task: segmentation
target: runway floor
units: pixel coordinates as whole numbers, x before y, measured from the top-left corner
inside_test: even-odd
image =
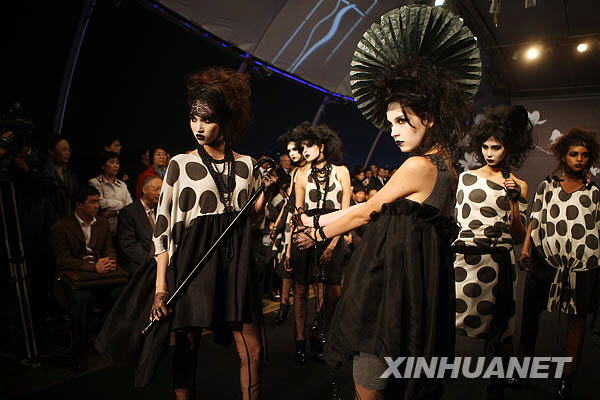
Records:
[[[141,389],[132,386],[134,367],[120,368],[112,366],[97,353],[90,356],[90,369],[82,375],[75,375],[69,371],[68,353],[47,358],[41,367],[34,370],[5,360],[1,365],[2,376],[7,382],[2,391],[8,388],[8,398],[52,399],[175,399],[171,391],[170,354],[161,367],[154,382],[148,387]],[[269,351],[269,359],[264,365],[264,399],[307,400],[328,399],[331,370],[321,363],[311,360],[304,366],[294,364],[293,317],[292,312],[283,326],[274,326],[274,303],[265,309],[265,325]],[[196,399],[241,399],[238,382],[238,359],[233,348],[223,348],[213,343],[210,334],[202,338],[201,365],[198,371],[199,392]],[[600,347],[594,345],[586,339],[581,367],[576,379],[576,399],[589,400],[600,398],[594,383],[598,378],[598,362],[600,358]],[[488,381],[484,379],[469,380],[464,378],[446,380],[445,400],[485,400],[485,391]],[[557,320],[555,315],[544,313],[542,317],[537,353],[546,356],[560,356],[561,344],[564,340],[564,332],[556,343]],[[553,399],[554,379],[534,380],[526,390],[506,389],[506,399],[540,400]],[[336,375],[343,400],[354,399],[351,364],[347,363]],[[459,338],[457,342],[457,355],[482,355],[482,342]]]

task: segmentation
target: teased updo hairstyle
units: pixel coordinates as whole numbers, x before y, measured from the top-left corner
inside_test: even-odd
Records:
[[[438,65],[413,57],[400,64],[387,66],[378,77],[374,79],[371,90],[375,100],[373,105],[377,114],[385,116],[391,103],[399,103],[406,116],[406,108],[410,108],[422,121],[433,121],[433,126],[427,129],[421,145],[412,152],[416,154],[422,154],[431,149],[434,145],[439,144],[451,153],[457,151],[459,141],[465,136],[468,124],[471,120],[471,114],[468,109],[469,97],[450,71]],[[386,122],[387,131],[391,130],[391,124]]]
[[[486,164],[481,149],[484,142],[491,138],[495,138],[505,147],[506,151],[502,164],[503,168],[508,170],[520,168],[529,153],[534,147],[532,132],[533,127],[529,119],[526,109],[520,105],[516,105],[511,108],[505,106],[489,107],[484,110],[482,118],[474,125],[471,131],[470,150],[475,153],[478,160],[484,165]]]
[[[198,102],[208,107],[219,124],[222,133],[226,141],[233,144],[237,138],[247,127],[250,121],[250,100],[251,92],[248,74],[235,71],[229,68],[215,67],[210,67],[197,73],[189,75],[187,79],[187,95],[188,105],[191,111],[194,105]]]
[[[588,149],[590,156],[589,162],[585,169],[587,171],[598,162],[600,146],[596,133],[590,130],[578,127],[574,127],[569,130],[568,133],[560,137],[551,147],[551,149],[558,162],[557,168],[554,172],[565,169],[563,158],[567,153],[571,146],[582,146]]]
[[[290,142],[295,142],[299,146],[300,146],[302,138],[306,136],[311,130],[311,125],[309,122],[305,121],[294,127],[287,130],[286,132],[279,136],[277,140],[280,145],[285,146]]]
[[[328,162],[334,165],[341,165],[343,158],[343,146],[341,140],[335,131],[334,132],[331,128],[324,124],[319,124],[318,126],[312,127],[303,134],[300,138],[300,142],[305,142],[309,145],[324,145],[324,150],[323,150],[325,158]]]

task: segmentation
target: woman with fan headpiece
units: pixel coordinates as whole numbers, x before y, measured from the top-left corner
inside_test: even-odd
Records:
[[[453,356],[454,338],[454,296],[450,245],[456,232],[452,217],[457,176],[452,165],[451,153],[464,134],[471,116],[468,110],[469,98],[477,91],[481,70],[481,65],[476,40],[460,19],[441,7],[408,6],[388,12],[365,33],[354,54],[350,79],[353,93],[364,116],[380,129],[390,130],[395,145],[411,155],[377,194],[364,203],[322,217],[318,226],[305,216],[300,219],[308,227],[300,228],[294,239],[304,248],[342,234],[368,223],[362,242],[355,251],[346,272],[343,292],[329,330],[325,359],[334,364],[353,358],[356,399],[380,399],[386,391],[410,399],[438,399],[443,391],[442,380],[406,379],[394,381],[380,377],[389,367],[383,358]]]
[[[531,213],[531,220],[520,257],[521,265],[531,267],[526,280],[519,356],[533,356],[538,333],[540,313],[544,310],[566,314],[567,318],[566,347],[566,356],[573,357],[572,362],[566,364],[556,394],[557,399],[571,399],[572,384],[581,356],[586,328],[587,315],[596,313],[596,328],[600,322],[597,315],[600,296],[599,240],[600,236],[600,190],[589,178],[589,171],[600,159],[600,144],[595,132],[580,128],[573,128],[552,146],[558,165],[553,174],[562,169],[562,177],[552,176],[541,182],[537,189]],[[509,382],[514,385],[526,384],[516,379]]]
[[[456,199],[456,218],[461,231],[453,246],[456,256],[454,264],[456,292],[456,334],[485,339],[487,355],[499,355],[510,356],[512,352],[512,328],[514,320],[517,276],[513,246],[522,242],[526,234],[527,184],[509,171],[519,168],[533,147],[532,128],[527,112],[523,106],[486,108],[481,118],[471,131],[470,147],[484,166],[478,169],[460,173]],[[488,390],[488,398],[501,398],[503,390],[501,382],[493,378]]]
[[[259,399],[261,394],[261,334],[258,326],[262,321],[261,294],[259,290],[251,245],[251,217],[239,220],[222,245],[203,266],[170,309],[165,305],[169,295],[186,277],[260,186],[261,178],[253,158],[233,151],[234,140],[246,128],[250,118],[250,90],[248,75],[224,68],[210,68],[188,77],[189,123],[197,149],[189,154],[179,154],[170,160],[160,195],[154,231],[156,269],[147,267],[137,273],[124,292],[129,305],[116,304],[117,315],[110,317],[96,345],[111,357],[123,357],[113,350],[123,345],[114,342],[111,334],[124,331],[120,324],[131,323],[135,327],[138,323],[132,310],[146,319],[166,319],[152,330],[145,339],[136,377],[136,386],[144,386],[151,380],[169,343],[169,336],[173,331],[175,342],[173,361],[173,386],[177,399],[193,399],[200,337],[203,329],[212,329],[217,341],[224,344],[233,340],[241,361],[240,380],[243,400]],[[151,275],[155,280],[150,287],[155,300],[147,305],[143,285],[137,281]],[[264,207],[268,196],[262,192],[251,211],[258,212]],[[268,187],[276,180],[266,173],[262,179]],[[125,337],[124,342],[133,342],[132,347],[140,344]],[[135,338],[141,328],[128,333]],[[124,347],[125,352],[133,351]]]

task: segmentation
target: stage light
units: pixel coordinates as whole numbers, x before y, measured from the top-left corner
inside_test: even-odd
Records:
[[[579,43],[576,48],[579,53],[583,53],[587,51],[589,48],[588,44],[586,43]]]
[[[526,52],[526,58],[529,60],[533,60],[537,59],[540,55],[540,49],[537,47],[530,47]]]
[[[437,6],[441,6],[444,5],[445,1],[446,0],[435,0],[435,4],[433,5]]]

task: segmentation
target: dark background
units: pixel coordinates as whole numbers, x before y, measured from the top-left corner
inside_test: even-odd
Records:
[[[62,133],[71,143],[73,149],[72,164],[82,167],[88,175],[93,173],[93,157],[107,138],[117,136],[122,140],[125,155],[131,155],[159,143],[167,146],[173,155],[186,150],[194,145],[188,126],[185,98],[185,76],[206,66],[217,65],[238,69],[241,60],[134,2],[121,2],[98,0],[83,43],[72,85]],[[5,111],[12,100],[18,99],[24,103],[29,117],[36,122],[40,144],[53,130],[58,97],[67,59],[84,1],[74,0],[60,6],[49,2],[16,2],[10,11],[3,12],[2,31],[3,65],[1,99],[1,112]],[[268,76],[251,69],[253,118],[252,124],[237,146],[238,151],[256,156],[264,154],[275,156],[282,150],[275,139],[288,128],[305,120],[312,121],[325,94],[274,74]],[[364,161],[378,130],[363,119],[353,103],[327,105],[320,121],[336,129],[344,143],[345,162],[351,167]],[[398,166],[404,158],[388,135],[383,135],[371,160],[380,165]]]

